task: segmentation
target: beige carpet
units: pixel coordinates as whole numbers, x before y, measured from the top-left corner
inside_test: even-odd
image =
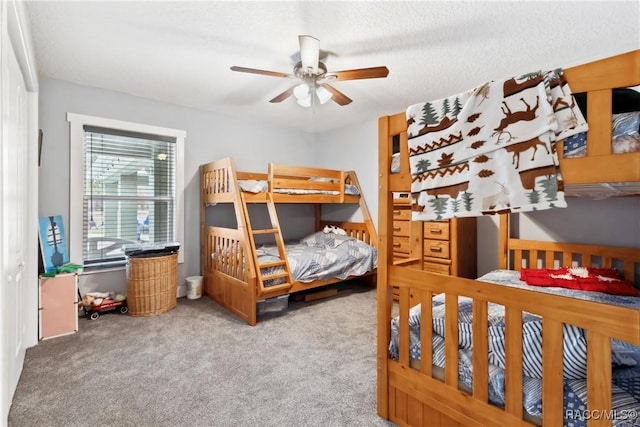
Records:
[[[353,288],[341,291],[337,296],[309,303],[292,302],[284,313],[260,317],[257,327],[250,327],[230,315],[206,297],[195,300],[179,299],[176,309],[160,315],[148,317],[133,317],[114,312],[102,315],[98,320],[79,319],[79,333],[44,341],[27,351],[24,369],[15,394],[9,416],[9,426],[375,426],[394,426],[376,415],[376,290],[354,283]]]

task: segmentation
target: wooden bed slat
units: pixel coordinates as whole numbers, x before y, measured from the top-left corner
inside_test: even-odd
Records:
[[[424,357],[427,357],[433,353],[433,326],[432,322],[423,322],[420,329],[421,354],[428,355]],[[429,291],[420,291],[421,299],[420,297],[421,307],[421,319],[432,319],[432,310],[433,308],[431,302],[433,297],[433,293]],[[429,358],[427,363],[421,363],[421,372],[430,377],[432,376],[432,364]]]
[[[447,293],[445,297],[445,357],[446,361],[445,366],[445,383],[450,386],[457,388],[458,384],[458,339],[459,335],[458,326],[458,295]]]
[[[522,311],[509,307],[505,307],[505,343],[506,363],[507,369],[505,377],[506,400],[505,405],[507,412],[519,418],[522,418],[523,412],[522,385],[523,360],[522,341],[523,337],[522,324]]]
[[[587,409],[594,415],[593,419],[588,420],[588,427],[597,426],[611,426],[611,419],[607,416],[606,409],[611,408],[612,402],[611,389],[610,385],[612,376],[611,369],[605,368],[611,366],[611,342],[608,337],[596,333],[588,332],[587,337],[588,348],[587,357],[587,365],[588,371],[594,373],[587,379],[587,390],[588,402]]]
[[[474,300],[473,305],[473,349],[473,395],[475,399],[485,403],[488,401],[488,324],[487,320],[488,310],[488,305],[486,301]]]
[[[558,362],[562,360],[563,352],[563,347],[562,342],[563,334],[562,323],[558,321],[544,318],[543,321],[543,329],[542,333],[543,345],[543,361],[542,365],[543,373],[543,389],[542,404],[543,422],[544,426],[559,427],[563,427],[563,401],[559,397],[563,395],[563,364]]]

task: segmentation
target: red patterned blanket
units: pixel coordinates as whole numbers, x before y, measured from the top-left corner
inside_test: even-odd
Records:
[[[564,268],[555,269],[530,269],[524,268],[521,270],[520,279],[533,286],[554,287],[559,287],[585,291],[594,291],[617,295],[640,296],[640,292],[629,282],[622,279],[616,269],[575,267],[569,268]]]

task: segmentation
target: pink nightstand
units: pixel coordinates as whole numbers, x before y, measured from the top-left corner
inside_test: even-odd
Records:
[[[69,334],[77,332],[78,328],[78,274],[59,274],[54,277],[41,277],[39,283],[39,339],[41,340]]]

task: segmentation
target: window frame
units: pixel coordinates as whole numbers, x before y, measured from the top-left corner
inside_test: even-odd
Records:
[[[178,253],[178,263],[184,263],[184,141],[186,137],[186,131],[131,122],[67,112],[67,120],[70,125],[70,191],[69,202],[70,216],[69,220],[70,228],[68,236],[70,259],[73,263],[83,259],[82,249],[83,245],[83,229],[85,225],[83,210],[84,188],[84,125],[157,135],[175,138],[176,142],[175,211],[176,240],[181,244],[181,249]],[[121,269],[125,267],[124,263],[122,266],[112,267],[101,269]],[[92,270],[100,270],[102,267],[91,267]]]

